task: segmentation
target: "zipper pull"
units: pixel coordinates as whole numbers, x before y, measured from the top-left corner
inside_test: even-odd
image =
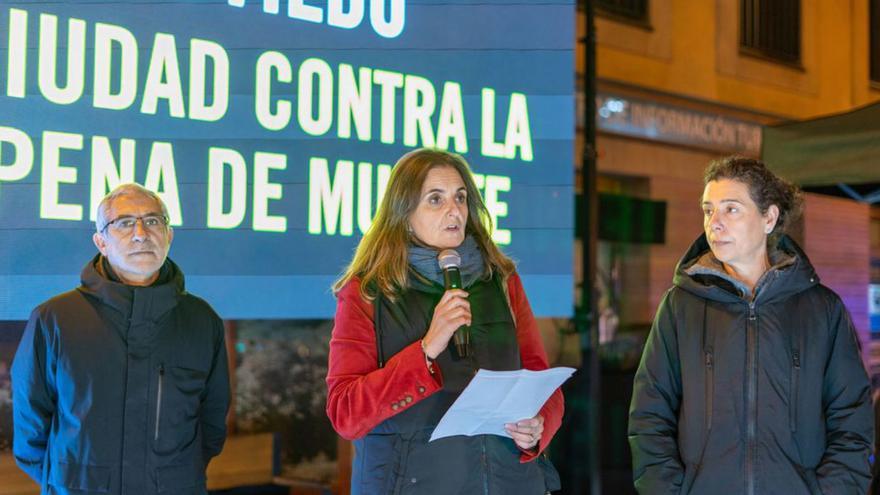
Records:
[[[756,320],[755,302],[750,302],[748,306],[749,308],[749,320],[753,320],[752,321]]]
[[[706,366],[708,369],[712,369],[713,365],[713,356],[712,352],[706,352],[706,358],[705,362]]]
[[[794,366],[796,369],[800,369],[800,359],[799,352],[794,350],[793,355],[793,360]]]
[[[162,407],[162,398],[164,375],[165,370],[164,367],[164,363],[160,363],[158,371],[159,372],[158,381],[156,405],[155,425],[154,436],[154,441],[158,441],[160,432],[160,422]]]

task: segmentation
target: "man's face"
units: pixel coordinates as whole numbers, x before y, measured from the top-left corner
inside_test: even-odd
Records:
[[[94,234],[93,240],[98,249],[107,259],[117,276],[127,285],[146,286],[154,282],[167,256],[173,237],[173,230],[166,224],[161,207],[153,198],[140,194],[122,195],[112,201],[106,216],[108,224],[104,231]],[[135,224],[130,226],[132,218]],[[162,219],[157,224],[156,219]]]

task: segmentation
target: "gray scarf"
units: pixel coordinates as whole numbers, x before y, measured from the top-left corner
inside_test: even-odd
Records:
[[[473,237],[468,234],[460,246],[455,249],[461,257],[461,265],[459,269],[461,273],[464,288],[468,288],[484,275],[484,263],[482,253]],[[444,286],[443,273],[439,266],[437,258],[439,254],[439,250],[410,244],[408,258],[410,264],[418,273],[439,285]]]

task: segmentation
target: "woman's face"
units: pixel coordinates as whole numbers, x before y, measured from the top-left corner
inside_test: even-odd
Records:
[[[439,250],[458,247],[463,243],[468,215],[467,194],[465,183],[456,169],[450,166],[437,166],[429,171],[422,185],[418,205],[408,219],[413,234],[421,243]]]
[[[739,180],[721,179],[716,181],[710,181],[705,187],[702,199],[702,207],[704,214],[704,229],[712,252],[719,261],[728,265],[746,267],[756,263],[763,263],[766,255],[766,238],[775,225],[778,215],[778,208],[772,204],[763,215],[750,196],[748,186]]]

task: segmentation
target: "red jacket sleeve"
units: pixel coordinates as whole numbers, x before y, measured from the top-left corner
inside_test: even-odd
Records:
[[[335,430],[343,437],[350,440],[362,437],[384,420],[414,405],[442,388],[442,379],[439,368],[434,365],[434,376],[429,371],[419,342],[414,342],[387,360],[384,368],[378,368],[372,304],[362,299],[359,293],[359,280],[352,280],[337,295],[337,309],[330,343],[328,373],[326,380],[328,391],[326,412]]]
[[[519,274],[513,274],[508,280],[508,292],[510,299],[511,309],[514,315],[521,358],[523,368],[536,371],[543,370],[549,367],[548,361],[543,345],[537,323],[525,294]],[[564,401],[561,389],[557,389],[546,402],[539,413],[544,419],[544,430],[538,446],[537,452],[524,452],[521,456],[521,462],[527,462],[533,459],[545,450],[560,426],[564,410]]]

